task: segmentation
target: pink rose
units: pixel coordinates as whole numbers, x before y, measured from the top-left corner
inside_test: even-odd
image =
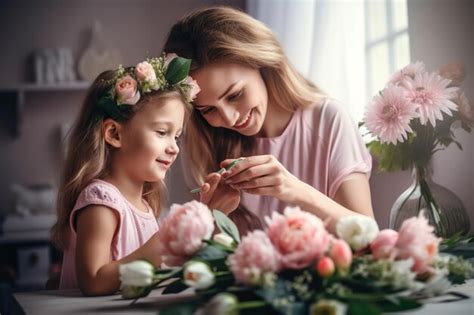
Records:
[[[332,275],[334,273],[335,269],[335,265],[332,259],[326,256],[319,260],[316,266],[316,268],[319,274],[323,277],[328,277]]]
[[[237,281],[249,285],[256,285],[261,282],[263,274],[267,272],[276,272],[279,268],[278,255],[267,235],[262,230],[257,230],[247,234],[237,248],[234,254],[230,255],[228,259],[229,266]]]
[[[433,264],[438,253],[438,247],[440,240],[433,234],[434,228],[428,224],[428,220],[424,216],[422,211],[419,216],[408,219],[403,222],[399,230],[399,236],[396,245],[397,251],[398,249],[397,259],[406,259],[411,258],[415,261],[412,270],[418,274],[420,274],[431,270],[431,265]]]
[[[178,57],[178,55],[174,53],[168,53],[165,55],[164,68],[166,69],[171,61],[177,57]]]
[[[352,262],[352,251],[349,245],[343,240],[338,239],[333,242],[333,243],[330,250],[330,256],[335,263],[338,268],[341,269],[348,269]]]
[[[144,82],[153,83],[157,80],[155,72],[152,65],[146,61],[139,63],[135,68],[135,74],[137,78],[138,81]]]
[[[371,242],[370,247],[372,253],[375,258],[379,259],[394,258],[396,254],[395,246],[398,240],[399,236],[398,232],[390,229],[385,229],[380,231],[374,240]]]
[[[280,255],[280,262],[284,268],[300,269],[309,265],[318,258],[321,258],[328,248],[330,236],[321,220],[310,213],[301,211],[298,207],[293,208],[287,207],[284,211],[284,215],[275,212],[271,218],[266,218],[268,226],[267,233],[274,246]]]
[[[130,76],[126,75],[117,81],[115,87],[115,94],[117,101],[119,105],[123,104],[134,105],[137,103],[140,97],[140,93],[137,89],[137,81]]]
[[[191,86],[191,88],[189,92],[189,100],[194,100],[197,95],[201,90],[199,86],[195,80],[190,76],[188,76],[185,81],[185,83]]]
[[[192,201],[181,205],[173,204],[168,215],[160,224],[160,228],[158,232],[159,241],[158,248],[162,256],[163,262],[169,266],[178,266],[184,263],[204,245],[203,239],[210,239],[214,228],[214,220],[209,208],[205,205],[197,201]]]

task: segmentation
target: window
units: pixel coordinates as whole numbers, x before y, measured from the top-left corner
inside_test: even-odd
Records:
[[[410,63],[407,4],[406,0],[366,0],[365,3],[366,28],[365,26],[366,38],[366,56],[367,100],[370,100],[378,91],[382,89],[392,73]]]

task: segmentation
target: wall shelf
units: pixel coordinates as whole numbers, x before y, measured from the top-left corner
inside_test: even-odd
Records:
[[[71,91],[85,91],[90,86],[90,82],[80,81],[71,82],[48,84],[40,84],[28,83],[11,86],[0,87],[0,109],[2,113],[1,122],[2,125],[6,126],[12,136],[16,138],[21,135],[21,128],[22,114],[24,106],[25,95],[31,93],[37,93],[50,92],[48,93]]]

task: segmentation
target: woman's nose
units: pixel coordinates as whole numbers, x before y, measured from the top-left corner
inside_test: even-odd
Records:
[[[233,108],[229,106],[225,106],[220,109],[220,114],[223,124],[224,127],[228,127],[229,128],[233,126],[234,126],[238,117],[238,112]]]

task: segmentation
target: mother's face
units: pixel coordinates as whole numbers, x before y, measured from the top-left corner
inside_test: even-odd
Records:
[[[192,74],[193,78],[197,81],[201,89],[194,103],[195,109],[199,111],[211,126],[227,128],[248,136],[256,135],[261,129],[267,112],[268,96],[265,84],[259,70],[237,64],[229,63],[216,63],[205,66]]]

